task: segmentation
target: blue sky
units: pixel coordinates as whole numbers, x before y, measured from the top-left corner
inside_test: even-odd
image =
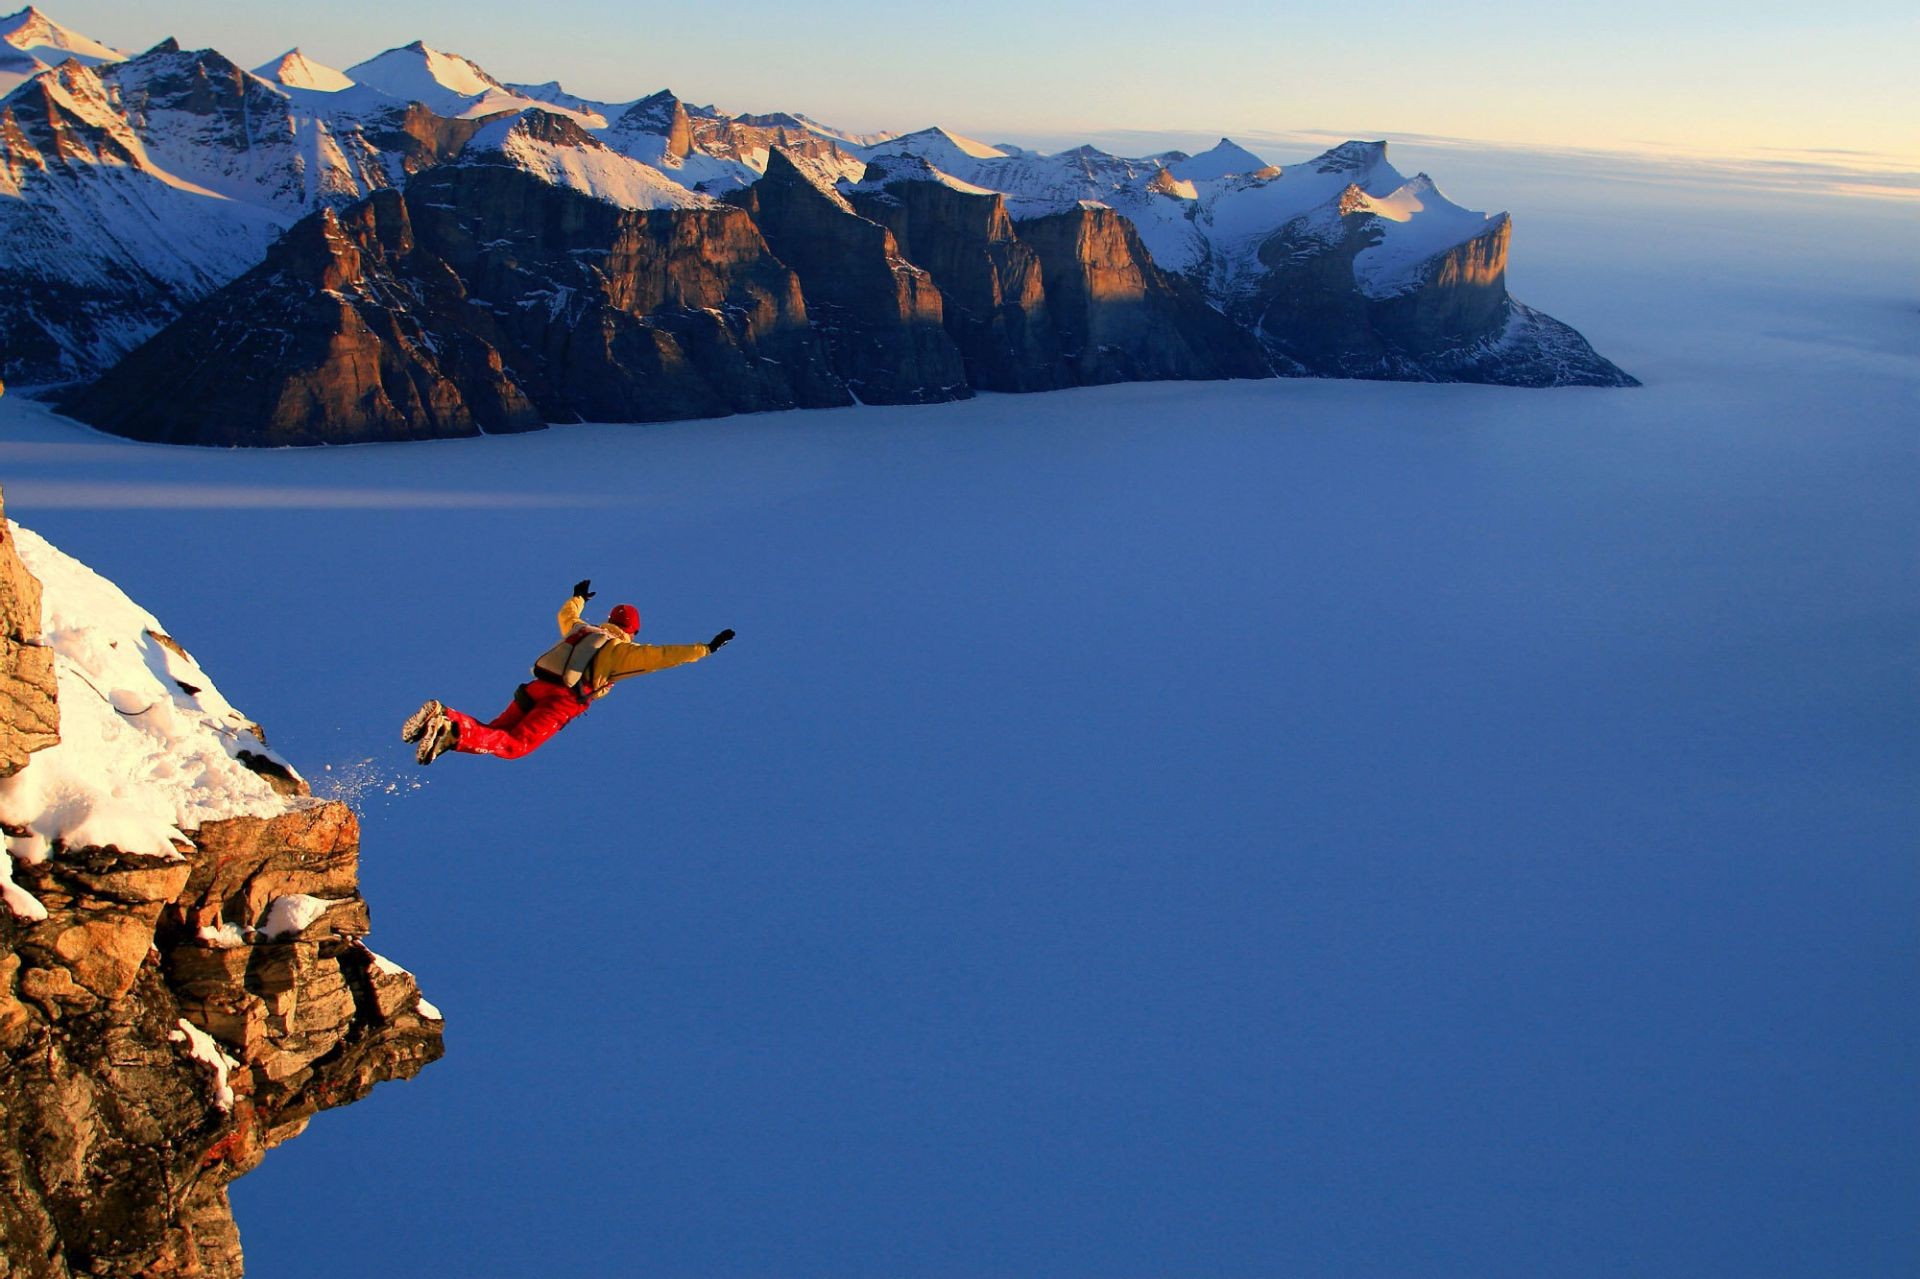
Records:
[[[796,109],[855,128],[914,128],[934,121],[967,133],[1152,128],[1211,133],[1318,128],[1368,137],[1422,132],[1508,142],[1631,149],[1649,146],[1744,154],[1831,149],[1920,158],[1919,20],[1910,4],[1657,3],[1645,0],[1602,6],[1519,3],[1515,0],[1448,6],[1388,0],[1295,8],[1241,0],[1187,7],[1114,1],[1044,5],[988,0],[962,5],[908,6],[864,0],[808,5],[745,0],[717,9],[593,0],[538,11],[508,0],[341,1],[323,6],[235,5],[205,0],[50,0],[52,16],[111,43],[142,47],[170,34],[191,45],[212,45],[251,66],[294,44],[338,67],[415,38],[474,59],[505,80],[558,79],[587,96],[629,97],[661,87],[732,110]]]

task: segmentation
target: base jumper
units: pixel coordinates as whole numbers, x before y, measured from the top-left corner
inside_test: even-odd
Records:
[[[632,642],[640,626],[639,612],[629,603],[613,607],[605,623],[594,625],[580,622],[587,601],[593,597],[590,580],[581,580],[557,616],[561,640],[535,661],[532,679],[518,686],[509,707],[486,723],[429,699],[403,724],[402,739],[417,744],[416,760],[425,766],[448,750],[514,759],[534,751],[584,711],[618,680],[700,660],[732,640],[735,631],[725,629],[704,645],[643,645]]]

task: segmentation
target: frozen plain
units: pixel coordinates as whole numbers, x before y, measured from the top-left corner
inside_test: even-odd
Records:
[[[1920,239],[1912,204],[1783,195],[1489,162],[1482,190],[1421,159],[1458,201],[1515,212],[1515,293],[1578,327],[1645,388],[1562,392],[1314,381],[1122,387],[914,409],[859,409],[414,446],[246,454],[133,447],[66,425],[14,394],[0,400],[0,471],[9,511],[150,607],[304,771],[360,796],[375,947],[412,968],[449,1020],[445,1061],[315,1125],[233,1192],[255,1279],[337,1275],[339,1224],[370,1241],[347,1268],[370,1275],[1904,1275],[1920,1257],[1910,1206],[1920,1192],[1920,788]],[[490,713],[543,645],[570,582],[639,604],[648,640],[741,639],[709,662],[629,684],[534,758],[411,766],[393,730],[424,695]]]

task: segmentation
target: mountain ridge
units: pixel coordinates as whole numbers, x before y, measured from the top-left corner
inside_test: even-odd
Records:
[[[489,155],[555,185],[629,208],[690,208],[765,181],[775,153],[845,193],[859,189],[873,165],[922,164],[922,179],[1000,195],[1016,222],[1104,206],[1127,222],[1154,269],[1180,277],[1267,350],[1265,372],[1555,385],[1633,385],[1563,324],[1552,330],[1553,359],[1532,348],[1547,331],[1504,288],[1511,218],[1471,212],[1446,199],[1428,177],[1401,178],[1381,142],[1346,142],[1300,164],[1276,166],[1226,137],[1197,155],[1118,156],[1087,145],[1049,155],[979,142],[936,125],[902,134],[852,134],[793,111],[728,115],[661,90],[618,103],[588,100],[548,84],[509,86],[470,60],[415,40],[339,71],[310,62],[295,48],[250,74],[213,50],[186,51],[169,41],[128,59],[37,71],[0,101],[0,378],[29,386],[96,379],[193,305],[241,276],[300,218],[408,184],[436,166]],[[1390,306],[1402,294],[1468,288],[1466,262],[1486,307]],[[1351,350],[1337,351],[1303,330],[1338,310]],[[1299,270],[1304,258],[1331,254],[1337,259],[1318,271]],[[1453,330],[1417,331],[1443,311]],[[1458,328],[1469,313],[1479,318],[1473,333]],[[476,137],[481,151],[458,159]],[[1352,186],[1371,204],[1346,199]]]

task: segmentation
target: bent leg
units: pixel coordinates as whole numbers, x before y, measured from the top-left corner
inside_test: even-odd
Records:
[[[505,729],[483,724],[460,712],[450,710],[446,713],[458,727],[454,749],[463,753],[490,755],[505,759],[518,758],[538,748],[584,710],[585,706],[571,691],[555,687],[550,693],[540,685],[528,685],[532,705]]]

